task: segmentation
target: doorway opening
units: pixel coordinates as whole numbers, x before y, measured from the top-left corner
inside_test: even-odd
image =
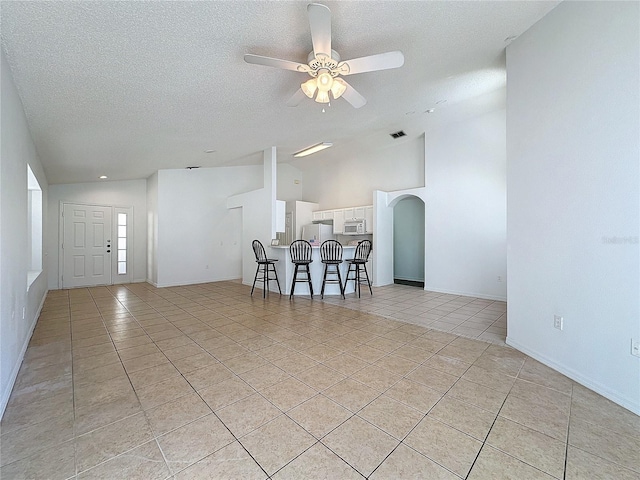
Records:
[[[425,280],[425,206],[423,200],[414,196],[409,196],[400,200],[395,204],[393,212],[393,257],[394,283],[424,288]]]

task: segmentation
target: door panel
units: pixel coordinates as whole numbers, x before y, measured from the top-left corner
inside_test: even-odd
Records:
[[[112,259],[111,255],[112,207],[85,205],[63,204],[63,271],[62,288],[111,284]]]

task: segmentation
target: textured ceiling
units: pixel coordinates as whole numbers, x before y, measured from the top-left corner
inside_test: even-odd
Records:
[[[344,60],[398,49],[405,54],[405,65],[399,69],[353,75],[348,80],[369,102],[357,111],[343,100],[334,101],[324,114],[320,105],[306,98],[297,108],[286,107],[286,102],[308,75],[244,63],[243,54],[252,53],[306,63],[311,44],[306,8],[307,2],[272,2],[222,1],[200,2],[77,2],[1,1],[2,42],[49,184],[94,181],[103,173],[113,180],[143,178],[162,168],[248,164],[260,161],[263,148],[278,146],[279,161],[292,161],[291,153],[316,142],[331,141],[337,146],[358,145],[401,128],[416,135],[428,128],[430,122],[451,121],[478,107],[473,101],[482,94],[505,88],[504,51],[510,37],[521,34],[554,7],[558,2],[442,2],[379,1],[323,2],[331,8],[333,47]],[[333,148],[321,153],[329,158]],[[436,107],[431,115],[423,111]]]

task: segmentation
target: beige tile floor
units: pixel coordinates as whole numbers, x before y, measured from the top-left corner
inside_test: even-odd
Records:
[[[537,362],[509,348],[322,302],[272,294],[266,301],[235,281],[159,289],[143,284],[49,292],[1,425],[0,478],[212,479],[410,479],[640,479],[640,418]],[[382,298],[394,296],[377,289],[369,305],[381,305]]]
[[[421,288],[397,284],[381,287],[374,287],[376,294],[372,297],[366,287],[362,290],[360,299],[355,294],[347,295],[348,303],[338,296],[324,297],[325,302],[413,324],[419,325],[469,338],[475,338],[499,345],[505,345],[507,324],[506,303],[501,301],[495,301],[463,296],[426,291]]]

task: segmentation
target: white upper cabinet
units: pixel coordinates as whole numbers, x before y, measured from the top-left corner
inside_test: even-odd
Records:
[[[373,234],[373,206],[369,206],[355,207],[349,207],[342,209],[314,211],[312,215],[314,221],[333,220],[333,234],[342,234],[344,231],[344,223],[353,219],[365,219],[366,234]]]
[[[344,216],[345,220],[350,220],[354,218],[354,208],[352,207],[348,208],[343,209],[344,213]]]
[[[373,233],[373,216],[374,218],[373,211],[373,206],[369,206],[365,207],[365,230],[367,234],[372,233]]]
[[[345,214],[343,209],[333,211],[333,234],[341,234],[344,232],[344,228]]]

